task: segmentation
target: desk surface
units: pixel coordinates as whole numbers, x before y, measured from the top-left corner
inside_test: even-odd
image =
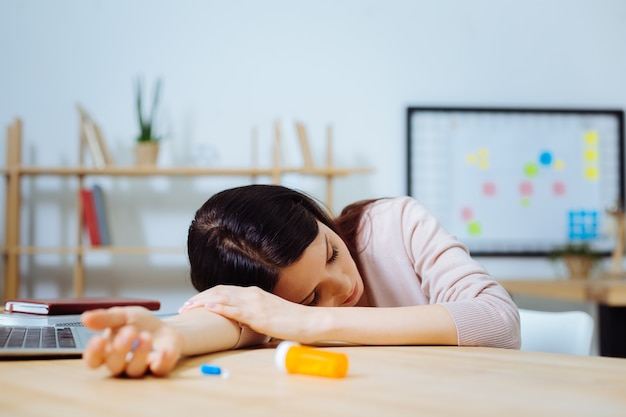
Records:
[[[274,368],[272,348],[228,352],[185,359],[170,377],[162,379],[151,377],[140,380],[109,378],[105,372],[88,370],[80,360],[20,361],[0,362],[0,415],[16,417],[49,415],[102,417],[139,416],[144,415],[169,417],[201,415],[232,416],[377,416],[530,416],[623,416],[626,412],[626,359],[585,357],[483,348],[429,347],[332,347],[350,356],[350,370],[347,378],[338,380],[307,376],[283,374]],[[228,369],[232,375],[228,378],[200,375],[199,368],[202,363],[212,363]]]
[[[571,301],[592,302],[614,307],[621,307],[626,306],[626,280],[622,279],[610,279],[597,279],[577,280],[573,279],[559,280],[499,280],[499,282],[509,293],[515,294],[553,298]]]

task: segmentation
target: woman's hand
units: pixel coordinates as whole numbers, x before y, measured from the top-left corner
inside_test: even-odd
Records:
[[[245,287],[221,285],[204,291],[189,299],[178,312],[182,313],[197,308],[203,308],[248,326],[259,333],[276,338],[299,341],[304,343],[317,341],[313,331],[315,327],[312,321],[316,317],[311,313],[314,308],[291,302],[256,287]]]
[[[115,376],[124,374],[130,377],[141,377],[149,371],[155,375],[162,376],[168,373],[173,369],[181,355],[182,341],[180,334],[143,307],[116,307],[104,310],[94,310],[83,313],[82,320],[86,327],[90,329],[103,332],[91,338],[83,355],[83,359],[90,368],[97,368],[103,365],[107,367],[111,374]]]

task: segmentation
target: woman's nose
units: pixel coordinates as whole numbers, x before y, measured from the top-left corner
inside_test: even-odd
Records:
[[[333,276],[332,275],[331,280],[332,286],[329,287],[331,288],[330,295],[333,300],[333,305],[338,306],[342,304],[345,299],[349,297],[351,290],[350,285],[350,281],[347,276],[341,274],[337,274]]]

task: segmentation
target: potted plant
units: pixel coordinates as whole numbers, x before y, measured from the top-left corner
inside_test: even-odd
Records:
[[[154,127],[154,120],[160,96],[161,84],[161,80],[157,79],[153,95],[152,107],[147,117],[143,113],[142,97],[143,95],[141,79],[136,81],[136,101],[138,121],[140,130],[136,140],[135,153],[135,160],[136,164],[142,166],[150,165],[155,165],[158,157],[160,137],[155,134]]]
[[[572,242],[555,248],[547,254],[551,261],[563,261],[569,273],[569,277],[575,279],[584,279],[589,277],[594,267],[598,265],[602,257],[602,254],[594,250],[589,242],[580,242],[576,243]]]

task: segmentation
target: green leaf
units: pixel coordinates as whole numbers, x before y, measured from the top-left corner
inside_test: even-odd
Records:
[[[143,92],[143,88],[141,79],[137,77],[136,84],[136,99],[137,113],[140,133],[137,138],[138,142],[158,141],[160,138],[153,134],[153,124],[160,97],[161,85],[161,78],[157,79],[153,95],[152,107],[151,107],[148,120],[144,117],[142,100]]]

